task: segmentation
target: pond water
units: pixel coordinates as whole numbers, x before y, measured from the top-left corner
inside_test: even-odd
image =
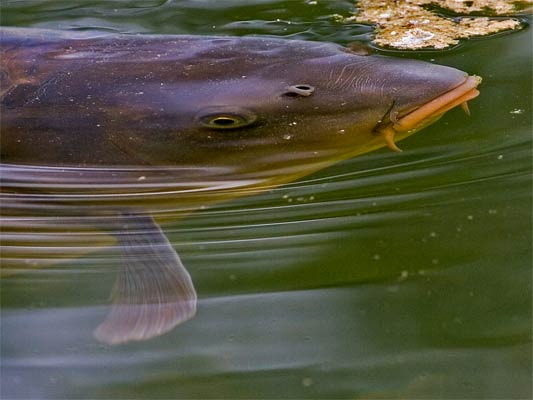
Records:
[[[196,317],[166,334],[148,341],[112,346],[96,342],[92,332],[105,316],[118,262],[114,249],[105,246],[76,258],[61,259],[61,244],[53,243],[40,254],[57,259],[46,268],[23,268],[6,256],[2,263],[11,272],[1,280],[1,397],[6,399],[223,398],[532,398],[531,187],[532,122],[531,33],[526,16],[523,31],[467,41],[448,51],[413,52],[377,51],[397,57],[411,57],[450,66],[484,77],[479,97],[470,103],[471,117],[454,108],[436,123],[402,142],[403,154],[384,149],[350,159],[291,183],[259,194],[217,204],[183,218],[167,218],[162,227],[194,279],[199,301]],[[346,15],[354,8],[350,1],[201,0],[77,1],[6,0],[2,5],[1,25],[79,30],[94,29],[132,33],[267,35],[346,44],[355,40],[368,42],[372,32],[370,26],[336,24],[330,16],[335,13]],[[67,246],[81,245],[62,236]]]

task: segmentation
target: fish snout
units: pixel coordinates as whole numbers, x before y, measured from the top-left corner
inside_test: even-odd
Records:
[[[395,145],[395,136],[400,133],[402,138],[434,122],[449,110],[457,106],[461,106],[465,113],[469,115],[467,101],[479,96],[477,88],[481,81],[480,76],[470,76],[466,73],[454,68],[426,63],[422,63],[423,67],[419,65],[411,70],[418,73],[412,81],[404,80],[407,84],[402,86],[393,98],[391,107],[374,130],[376,134],[381,135],[390,149],[394,151],[402,151]]]

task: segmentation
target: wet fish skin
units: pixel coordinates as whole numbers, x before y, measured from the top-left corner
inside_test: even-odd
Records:
[[[413,60],[356,55],[335,44],[252,37],[236,38],[219,37],[130,35],[69,39],[46,32],[44,40],[38,41],[33,31],[22,32],[10,39],[9,30],[2,37],[2,67],[12,79],[2,100],[4,107],[2,119],[2,158],[9,162],[30,162],[46,165],[206,165],[224,167],[240,162],[252,165],[262,162],[272,165],[271,155],[316,151],[313,160],[331,160],[331,149],[337,159],[383,146],[371,131],[388,111],[401,111],[426,102],[462,82],[467,75],[455,69]],[[203,113],[249,113],[256,115],[256,122],[246,129],[210,130],[198,122]],[[312,85],[315,93],[303,99],[283,95],[293,85]],[[39,125],[39,135],[35,134],[35,120]],[[331,136],[343,129],[345,135]],[[21,149],[18,140],[28,144]]]
[[[155,220],[150,215],[171,202],[193,208],[288,182],[340,160],[384,146],[385,142],[376,132],[376,128],[423,105],[462,84],[468,75],[456,69],[412,60],[355,54],[336,44],[253,37],[230,37],[123,35],[3,28],[1,32],[1,157],[3,165],[4,212],[14,216],[38,213],[67,216],[89,215],[91,224],[102,216],[101,227],[115,236],[125,263],[115,286],[112,311],[94,334],[101,341],[113,344],[156,337],[195,315],[196,293],[189,275]],[[397,133],[396,141],[413,133],[415,129]],[[37,200],[21,198],[24,193],[38,193]]]

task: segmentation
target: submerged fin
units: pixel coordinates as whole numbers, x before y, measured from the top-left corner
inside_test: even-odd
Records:
[[[94,333],[97,340],[110,344],[117,344],[135,340],[146,340],[167,332],[177,325],[193,317],[196,311],[196,293],[190,276],[168,240],[155,221],[149,216],[124,216],[119,230],[115,234],[121,251],[123,266],[117,278],[112,295],[113,303],[110,311],[106,318],[97,328]]]

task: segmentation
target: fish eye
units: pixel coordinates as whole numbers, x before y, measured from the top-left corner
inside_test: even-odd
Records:
[[[312,86],[307,84],[299,84],[295,85],[292,85],[288,87],[287,87],[286,91],[282,94],[282,96],[291,98],[302,97],[307,97],[311,95],[312,95],[315,90],[316,89]]]
[[[250,125],[255,122],[256,118],[255,114],[247,110],[237,110],[233,109],[229,110],[220,110],[220,111],[211,109],[201,113],[197,116],[197,120],[202,126],[213,129],[235,129],[244,127]]]

